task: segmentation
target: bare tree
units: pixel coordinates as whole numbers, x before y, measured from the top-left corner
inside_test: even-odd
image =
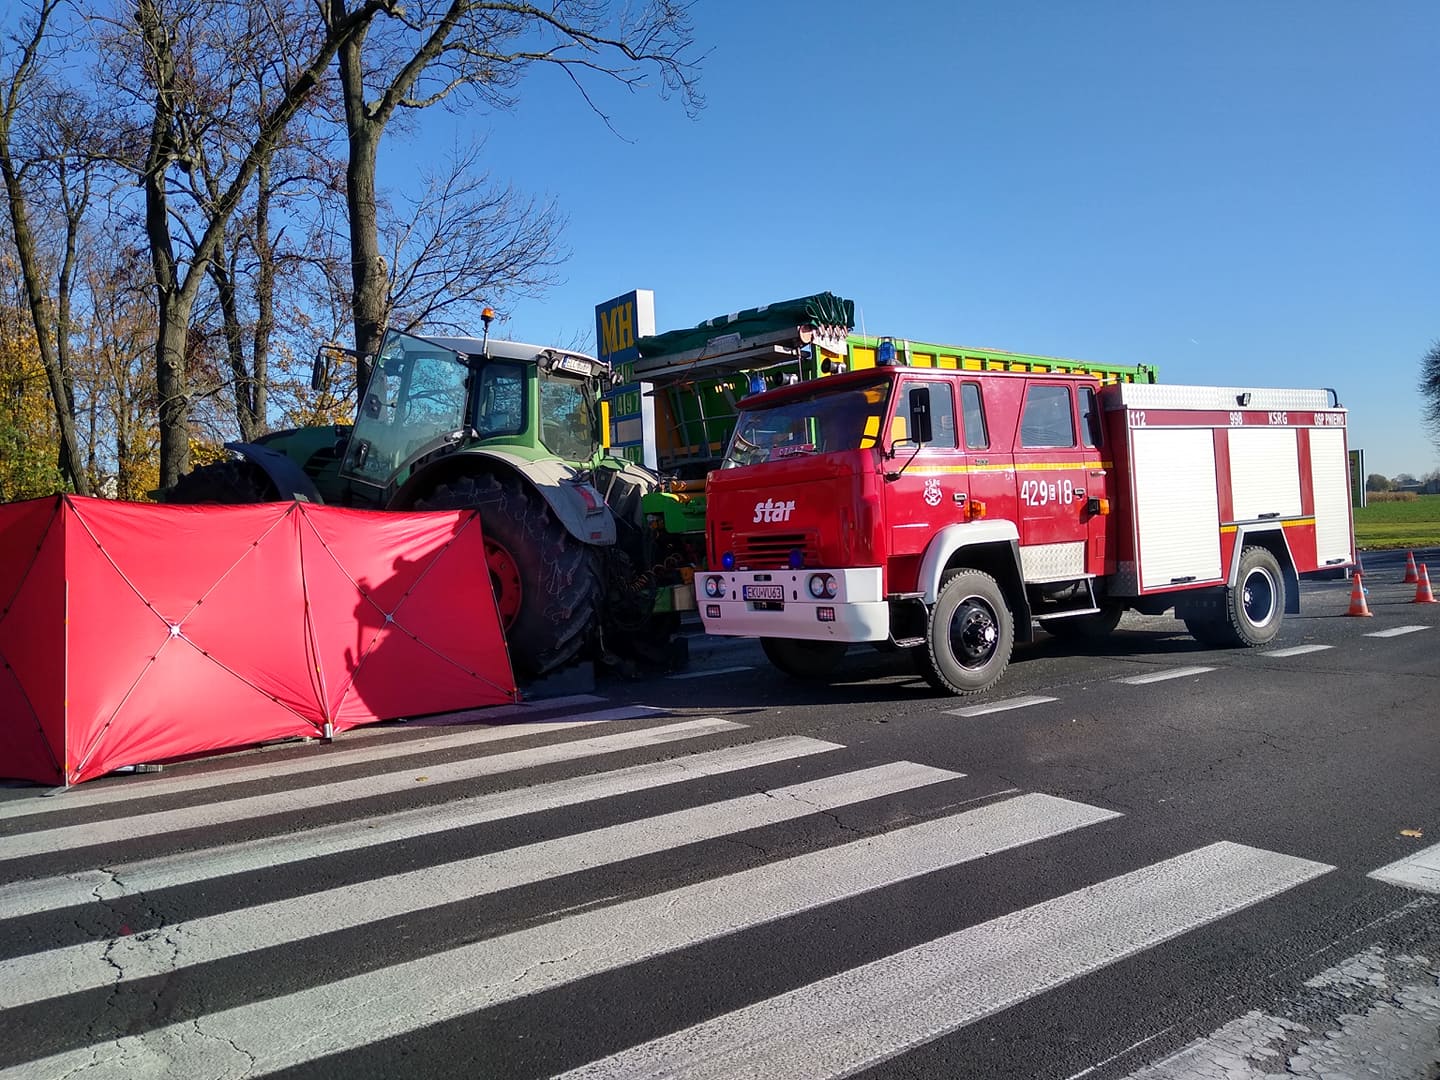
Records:
[[[1422,400],[1422,415],[1438,446],[1440,446],[1440,340],[1436,340],[1422,358],[1419,388]]]
[[[73,366],[70,354],[71,298],[76,266],[76,240],[90,197],[96,159],[85,152],[95,135],[87,123],[88,110],[76,95],[53,88],[44,75],[45,49],[59,0],[39,0],[28,23],[29,34],[19,40],[0,91],[0,170],[8,199],[13,245],[21,269],[38,348],[49,385],[59,437],[58,466],[63,477],[81,495],[91,494],[76,431]],[[58,254],[53,303],[34,226],[30,195],[36,182],[43,185],[45,203],[59,211],[61,249]],[[38,114],[31,117],[50,137],[32,143],[27,153],[16,145],[26,109]]]
[[[698,90],[688,3],[677,0],[651,0],[644,8],[616,7],[608,0],[553,0],[544,6],[506,0],[419,0],[407,6],[403,17],[347,36],[338,53],[349,149],[347,178],[356,351],[362,358],[357,384],[363,387],[369,375],[363,357],[376,353],[388,316],[390,270],[380,251],[375,177],[379,143],[398,110],[420,109],[443,101],[508,108],[516,103],[515,91],[524,72],[538,64],[562,70],[600,119],[610,123],[591,90],[592,78],[633,90],[643,87],[648,76],[659,75],[662,93],[678,92],[691,113],[703,104]],[[366,64],[367,31],[374,29],[375,63]],[[343,14],[345,0],[334,0],[331,13]]]
[[[233,0],[135,0],[135,36],[126,42],[144,77],[144,104],[148,115],[146,147],[138,163],[159,320],[156,350],[157,391],[159,395],[160,485],[170,487],[189,467],[192,393],[187,366],[191,319],[211,264],[222,252],[227,229],[262,166],[272,159],[287,127],[309,99],[341,46],[380,13],[398,10],[398,0],[364,0],[349,10],[337,10],[343,0],[316,0],[322,14],[318,30],[270,17],[271,9]],[[262,101],[235,56],[260,56],[270,95]],[[192,179],[202,157],[220,180],[211,191]],[[177,243],[176,221],[189,220],[188,244]]]
[[[479,145],[450,160],[444,173],[424,173],[425,188],[411,200],[405,215],[390,214],[380,226],[389,252],[387,290],[390,309],[389,322],[409,332],[427,326],[471,333],[478,324],[474,310],[505,295],[534,295],[554,282],[554,271],[564,258],[558,241],[564,222],[555,204],[521,196],[510,187],[497,184],[477,168]]]

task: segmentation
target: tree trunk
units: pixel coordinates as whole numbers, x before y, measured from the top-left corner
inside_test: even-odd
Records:
[[[345,41],[339,52],[339,67],[346,114],[349,149],[347,168],[347,205],[349,214],[357,375],[356,394],[357,405],[369,380],[372,358],[377,354],[387,318],[388,276],[385,263],[379,252],[375,178],[378,147],[385,121],[370,116],[365,105],[362,75],[362,51],[364,39],[363,32]]]
[[[60,438],[58,461],[62,474],[79,495],[91,495],[87,473],[81,468],[73,405],[73,392],[68,389],[68,373],[64,371],[56,347],[56,335],[62,331],[51,317],[49,299],[40,281],[35,239],[30,226],[27,201],[10,153],[7,133],[4,150],[0,154],[0,169],[9,199],[14,244],[21,268],[42,365],[45,370]]]
[[[252,363],[253,393],[250,403],[252,422],[252,432],[247,441],[268,431],[268,350],[274,327],[274,302],[275,278],[274,255],[269,235],[270,167],[266,161],[257,169],[257,201],[254,245],[258,263],[256,286],[257,321],[254,331]]]

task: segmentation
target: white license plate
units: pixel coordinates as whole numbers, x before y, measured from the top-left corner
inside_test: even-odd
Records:
[[[764,601],[780,601],[784,599],[784,590],[782,586],[776,585],[746,585],[742,587],[742,598],[749,601],[759,600]]]

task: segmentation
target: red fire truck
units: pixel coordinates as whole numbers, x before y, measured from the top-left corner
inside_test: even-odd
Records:
[[[1299,576],[1355,563],[1344,411],[1334,391],[1101,382],[1090,376],[949,371],[898,366],[882,341],[880,366],[781,387],[744,400],[723,466],[707,478],[708,570],[696,576],[697,600],[708,634],[758,637],[771,663],[790,675],[813,678],[833,673],[850,645],[865,643],[908,651],[933,686],[959,695],[987,690],[1003,676],[1015,642],[1030,640],[1036,624],[1061,637],[1090,638],[1108,634],[1127,608],[1155,615],[1173,608],[1195,638],[1215,646],[1261,646],[1274,639],[1284,613],[1298,611]]]

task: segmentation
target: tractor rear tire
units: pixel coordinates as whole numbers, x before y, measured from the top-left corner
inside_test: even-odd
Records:
[[[233,459],[225,459],[200,466],[183,476],[163,495],[166,504],[214,504],[237,505],[279,501],[279,491],[264,470],[250,461]]]
[[[573,661],[594,635],[599,616],[601,589],[601,550],[572,537],[532,485],[517,477],[482,474],[460,477],[441,485],[415,503],[418,510],[477,509],[480,515],[492,581],[514,672],[522,680],[536,679]]]

